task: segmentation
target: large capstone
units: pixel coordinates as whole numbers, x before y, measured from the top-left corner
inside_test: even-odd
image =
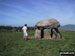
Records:
[[[42,28],[40,27],[49,28],[56,28],[60,26],[60,24],[57,20],[53,18],[54,19],[49,19],[40,21],[34,26],[38,27]]]

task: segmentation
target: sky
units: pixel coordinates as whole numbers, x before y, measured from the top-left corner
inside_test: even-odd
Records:
[[[0,25],[3,25],[8,26],[6,25],[11,26],[24,26],[22,25],[27,24],[29,26],[35,26],[35,25],[38,21],[43,20],[54,18],[55,18],[59,21],[61,25],[71,24],[75,24],[75,0],[0,0]]]

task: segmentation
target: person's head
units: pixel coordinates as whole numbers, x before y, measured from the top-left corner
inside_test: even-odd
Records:
[[[24,26],[27,26],[27,24],[24,24]]]

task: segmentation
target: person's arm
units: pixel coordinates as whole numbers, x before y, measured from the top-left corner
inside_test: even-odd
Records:
[[[22,27],[22,32],[24,28],[25,27]]]

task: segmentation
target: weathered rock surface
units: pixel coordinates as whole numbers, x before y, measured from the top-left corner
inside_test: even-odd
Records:
[[[52,28],[56,28],[60,26],[60,24],[57,20],[53,18],[54,19],[49,19],[40,21],[34,26],[39,27],[45,27]]]
[[[37,38],[41,38],[41,31],[37,29],[36,28],[34,37]]]

